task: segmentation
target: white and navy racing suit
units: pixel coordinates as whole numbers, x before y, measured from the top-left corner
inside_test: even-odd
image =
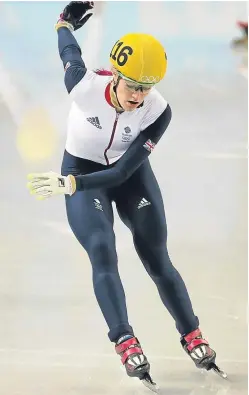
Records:
[[[135,248],[145,268],[157,287],[163,303],[176,322],[176,327],[182,336],[198,328],[198,319],[194,314],[188,292],[180,275],[172,264],[167,251],[167,229],[162,196],[156,179],[149,162],[148,158],[170,123],[171,117],[171,109],[162,96],[154,89],[147,95],[140,107],[131,112],[117,113],[110,100],[110,84],[112,77],[110,73],[98,73],[87,69],[81,57],[81,50],[72,33],[67,28],[63,27],[58,30],[59,53],[65,70],[65,85],[72,101],[68,122],[67,140],[62,165],[62,175],[72,174],[77,176],[76,182],[77,190],[72,196],[66,196],[66,207],[69,224],[76,237],[87,252],[92,265],[94,292],[109,329],[109,339],[114,342],[124,334],[133,334],[133,330],[128,320],[124,290],[119,276],[113,224],[113,216],[112,201],[116,204],[117,211],[121,219],[131,230]],[[131,272],[131,281],[136,281],[138,288],[138,297],[142,297],[144,291]]]

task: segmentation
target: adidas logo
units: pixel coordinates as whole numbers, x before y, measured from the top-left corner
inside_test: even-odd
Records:
[[[94,204],[95,208],[101,211],[103,211],[103,208],[100,201],[97,199],[92,200],[94,201]]]
[[[144,198],[143,197],[138,206],[138,210],[139,209],[148,205],[151,205],[151,202],[148,201]]]
[[[94,125],[95,126],[100,129],[102,129],[101,124],[100,126],[99,118],[97,117],[90,117],[86,119],[88,120],[87,121]]]

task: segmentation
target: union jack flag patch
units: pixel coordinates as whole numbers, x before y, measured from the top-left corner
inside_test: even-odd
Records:
[[[68,61],[65,66],[64,68],[65,72],[71,65],[72,64]]]
[[[152,152],[155,147],[156,144],[154,143],[149,139],[148,139],[143,146],[144,148],[150,152]]]

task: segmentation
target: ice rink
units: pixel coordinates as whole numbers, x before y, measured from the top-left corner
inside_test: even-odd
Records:
[[[150,158],[163,192],[169,231],[169,250],[174,264],[182,275],[188,287],[203,332],[217,352],[217,363],[229,374],[229,381],[224,381],[213,373],[203,374],[197,370],[181,348],[173,321],[161,303],[155,287],[147,275],[133,249],[130,233],[116,216],[115,224],[120,271],[126,292],[130,320],[151,362],[153,379],[160,385],[162,394],[177,395],[247,395],[247,148],[247,94],[246,79],[234,73],[228,79],[220,77],[211,81],[199,78],[170,81],[163,88],[170,100],[173,111],[172,125]],[[91,270],[87,256],[73,236],[67,224],[63,198],[56,198],[43,202],[36,202],[25,189],[26,172],[37,169],[23,163],[15,150],[12,133],[1,137],[1,252],[0,267],[0,308],[1,314],[0,337],[0,395],[109,395],[113,394],[126,395],[145,394],[150,392],[138,381],[127,378],[107,337],[107,327],[96,304],[91,283]],[[64,136],[60,141],[57,155],[41,167],[46,170],[59,170],[64,141]],[[11,120],[3,106],[1,116],[11,133]],[[188,101],[182,97],[181,89],[188,93]]]
[[[217,364],[228,373],[228,380],[223,380],[212,372],[200,372],[182,349],[173,320],[162,304],[155,286],[143,268],[134,250],[130,233],[115,214],[115,227],[120,272],[126,294],[130,322],[151,364],[151,375],[161,389],[160,395],[247,395],[248,373],[247,299],[248,281],[247,240],[248,196],[247,141],[248,119],[247,80],[230,64],[226,69],[225,60],[229,58],[228,37],[223,38],[223,45],[199,44],[208,59],[213,49],[218,47],[218,56],[223,56],[223,63],[216,62],[217,70],[201,68],[190,71],[193,67],[173,73],[174,67],[170,66],[169,76],[159,88],[172,107],[173,116],[171,125],[151,156],[151,162],[163,194],[168,227],[168,246],[172,261],[181,274],[188,288],[196,314],[199,318],[201,330],[217,353]],[[12,110],[16,104],[12,99],[7,106],[0,94],[0,170],[1,188],[0,301],[0,395],[148,395],[153,394],[137,380],[128,378],[122,368],[120,361],[107,337],[108,329],[96,302],[91,281],[91,268],[87,255],[72,234],[67,222],[63,197],[58,197],[39,203],[26,190],[26,174],[37,171],[60,171],[65,139],[64,124],[69,107],[62,81],[62,72],[57,53],[53,53],[54,70],[49,69],[50,54],[43,64],[34,47],[35,66],[28,60],[19,67],[25,67],[30,78],[21,82],[28,92],[21,92],[26,99],[39,88],[39,99],[50,113],[58,128],[58,143],[52,157],[40,162],[23,162],[16,146],[16,127]],[[52,37],[55,12],[49,16],[51,22],[46,33]],[[177,52],[171,54],[175,68],[179,62]],[[1,91],[6,80],[0,66]],[[9,47],[13,46],[14,34],[9,36]],[[56,44],[53,38],[50,50],[55,52]],[[3,50],[7,60],[7,45]],[[30,50],[25,40],[25,50]]]

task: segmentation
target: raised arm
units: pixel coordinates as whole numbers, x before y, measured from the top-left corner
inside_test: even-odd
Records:
[[[72,32],[83,26],[92,15],[92,13],[86,13],[93,8],[93,2],[78,2],[74,1],[68,4],[61,14],[59,19],[55,27],[58,33],[58,44],[59,54],[62,61],[65,72],[64,81],[68,94],[75,87],[84,76],[87,70],[81,55],[82,55],[81,50]]]

